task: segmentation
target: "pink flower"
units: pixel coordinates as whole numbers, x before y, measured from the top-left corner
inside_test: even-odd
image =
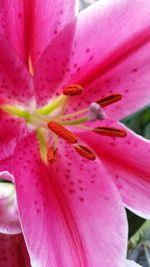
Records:
[[[20,232],[19,219],[17,219],[15,218],[17,217],[16,208],[17,208],[16,203],[16,201],[14,187],[12,184],[1,183],[0,192],[0,220],[1,218],[0,225],[0,232],[1,230],[0,237],[0,262],[2,267],[8,267],[12,266],[19,267],[31,267],[29,255],[27,250],[23,236]],[[125,260],[124,264],[121,266],[126,267],[137,267],[140,265],[138,265],[134,262],[127,260]],[[13,229],[14,231],[14,225],[15,219],[16,219],[16,222],[19,227],[15,228],[18,229],[18,233],[17,231],[12,232]],[[4,179],[4,172],[3,174],[2,173]],[[7,225],[9,227],[6,229]],[[10,234],[6,234],[6,232],[8,233]],[[13,215],[14,210],[15,212]],[[5,226],[4,228],[2,227]]]
[[[84,266],[103,267],[107,266],[118,267],[123,266],[126,255],[127,239],[127,224],[124,205],[146,218],[150,218],[150,208],[149,203],[150,195],[149,184],[150,172],[148,168],[150,149],[150,143],[127,129],[117,121],[149,103],[150,95],[149,85],[150,79],[150,61],[148,56],[150,47],[150,2],[137,0],[135,5],[132,1],[122,0],[102,0],[82,12],[74,19],[77,2],[64,0],[30,1],[16,1],[11,5],[6,1],[0,4],[1,15],[0,56],[0,100],[1,104],[0,145],[0,171],[8,170],[14,176],[19,212],[23,234],[31,261],[32,267],[45,267],[52,266],[71,267]],[[14,232],[20,231],[17,224]],[[63,94],[77,94],[72,97]],[[76,119],[71,113],[75,111]],[[98,117],[102,121],[95,121]],[[111,135],[104,136],[99,134]]]

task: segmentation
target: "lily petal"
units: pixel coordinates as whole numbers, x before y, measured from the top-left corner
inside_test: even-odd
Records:
[[[16,197],[15,192],[14,185],[10,183],[6,183],[0,182],[0,233],[7,234],[17,234],[22,232],[20,224],[18,215],[18,211],[16,201]],[[0,175],[1,177],[1,172]]]
[[[13,181],[13,179],[11,175],[12,175],[13,167],[12,157],[8,157],[10,158],[6,158],[5,160],[1,160],[0,163],[0,170],[1,176],[0,174],[0,179],[4,179],[5,181],[5,179],[9,181]]]
[[[58,151],[58,159],[54,162],[48,165],[41,161],[39,153],[39,146],[33,135],[29,135],[20,142],[16,148],[14,157],[15,179],[19,210],[24,233],[31,259],[31,263],[33,267],[62,266],[62,267],[91,266],[97,267],[114,266],[119,267],[125,259],[126,252],[127,228],[125,212],[121,203],[120,198],[107,172],[99,160],[91,162],[79,157],[70,145],[60,144]]]
[[[26,1],[14,0],[11,4],[9,0],[0,2],[0,31],[4,37],[8,40],[10,44],[28,67],[29,61],[29,55],[32,59],[35,64],[39,57],[51,40],[59,31],[63,29],[64,25],[73,19],[74,15],[77,13],[79,5],[78,0],[65,0],[53,1],[49,0],[41,1],[33,0],[32,2],[29,0]]]
[[[23,237],[21,234],[15,235],[10,235],[0,234],[0,266],[3,267],[8,267],[12,266],[19,267],[31,267],[27,250],[24,242]]]
[[[32,27],[32,29],[30,41],[30,52],[32,63],[35,65],[43,52],[53,38],[63,29],[65,25],[73,19],[75,15],[78,11],[79,5],[79,1],[77,0],[52,0],[54,1],[48,0],[43,1],[41,0],[34,0],[30,5],[30,12],[32,12],[32,15],[30,21],[30,27]]]
[[[27,43],[25,31],[26,28],[27,30],[27,21],[28,21],[25,15],[26,8],[25,3],[24,1],[16,0],[12,2],[8,1],[10,0],[6,0],[4,1],[0,1],[0,31],[4,37],[8,40],[10,44],[25,63],[28,64]]]
[[[0,62],[0,105],[2,101],[9,102],[16,104],[26,104],[31,102],[33,95],[33,90],[32,79],[28,71],[25,66],[16,53],[4,38],[0,34],[0,49],[1,53]]]
[[[114,180],[120,192],[126,207],[133,211],[137,214],[143,217],[150,219],[150,207],[149,203],[150,195],[150,171],[149,167],[150,147],[150,141],[145,139],[134,133],[130,130],[122,125],[127,133],[127,136],[122,138],[108,137],[97,136],[96,133],[94,136],[89,133],[82,133],[78,134],[91,146],[106,165],[106,166]],[[121,124],[116,125],[116,127],[120,127]]]
[[[51,96],[62,92],[63,87],[70,84],[78,84],[82,85],[84,89],[82,95],[70,98],[69,111],[84,107],[97,100],[101,97],[109,95],[113,92],[122,94],[123,98],[117,105],[113,105],[108,108],[108,115],[115,119],[119,119],[133,112],[142,107],[149,102],[150,96],[150,91],[148,85],[150,82],[150,61],[148,56],[150,48],[150,34],[149,30],[150,24],[150,4],[149,0],[143,1],[137,0],[135,5],[132,1],[120,0],[102,0],[92,5],[79,14],[77,18],[60,33],[52,42],[46,50],[41,59],[38,66],[35,83],[37,87],[37,97],[39,104],[45,104]]]
[[[4,160],[12,155],[17,142],[18,142],[18,140],[27,134],[27,129],[25,124],[23,120],[8,116],[6,113],[0,112],[0,161]]]

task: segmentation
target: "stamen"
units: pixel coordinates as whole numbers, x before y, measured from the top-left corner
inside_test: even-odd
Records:
[[[70,143],[75,144],[77,141],[77,136],[73,133],[58,123],[53,121],[50,121],[48,124],[48,128],[53,132],[60,137],[64,139]]]
[[[47,158],[48,162],[52,162],[56,161],[58,153],[57,155],[57,148],[56,148],[53,146],[51,146],[48,150],[47,154]]]
[[[44,134],[41,128],[38,128],[36,131],[37,138],[39,141],[40,153],[41,157],[45,163],[46,161],[47,163],[47,154],[46,156],[47,152],[47,147],[46,140],[44,136]]]
[[[124,137],[128,134],[123,130],[114,128],[106,127],[97,127],[93,129],[93,132],[97,133],[96,134],[108,136],[117,137]]]
[[[0,107],[3,111],[8,113],[12,115],[14,115],[19,117],[24,118],[26,119],[30,117],[30,113],[24,109],[20,107],[18,107],[11,105],[4,104],[0,106]]]
[[[76,144],[75,146],[74,144],[74,147],[77,153],[81,154],[79,155],[87,159],[91,160],[95,160],[96,158],[95,154],[88,148],[82,145],[80,145]]]
[[[90,106],[89,110],[89,114],[88,117],[89,121],[103,120],[106,119],[106,115],[105,113],[99,104],[95,103],[92,103]]]
[[[67,99],[67,97],[63,95],[58,96],[55,100],[54,100],[47,105],[43,107],[36,110],[36,113],[44,115],[48,115],[54,111],[61,106],[62,106],[66,103]]]
[[[76,84],[71,84],[73,85],[70,85],[64,89],[63,94],[68,96],[72,96],[77,95],[82,93],[83,89],[84,88],[80,85]]]
[[[96,103],[100,104],[101,107],[104,107],[114,103],[121,100],[122,99],[122,95],[120,94],[112,94],[108,96],[100,99],[101,100],[96,101]]]

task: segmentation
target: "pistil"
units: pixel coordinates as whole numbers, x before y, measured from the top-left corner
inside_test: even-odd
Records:
[[[104,111],[98,103],[93,103],[90,105],[88,119],[90,121],[102,120],[106,119],[106,115]]]
[[[62,125],[71,125],[69,126],[73,125],[71,126],[75,125],[79,125],[83,123],[88,121],[88,116],[83,116],[83,117],[72,120],[62,121],[61,122]]]

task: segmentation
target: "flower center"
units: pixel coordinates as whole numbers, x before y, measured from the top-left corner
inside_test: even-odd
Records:
[[[107,127],[99,127],[93,128],[87,127],[84,123],[98,120],[102,120],[106,119],[106,115],[103,108],[122,99],[120,94],[112,94],[108,96],[102,98],[98,100],[93,103],[88,107],[70,114],[64,115],[68,101],[68,97],[69,98],[82,93],[83,89],[81,85],[72,84],[65,88],[62,95],[56,98],[47,105],[41,108],[30,111],[25,109],[21,107],[10,105],[5,104],[1,105],[1,109],[6,112],[10,114],[24,119],[29,129],[35,129],[40,146],[40,151],[41,157],[44,161],[48,163],[57,160],[59,138],[61,138],[72,145],[77,153],[81,156],[86,158],[90,160],[95,160],[96,156],[91,149],[79,143],[78,138],[68,127],[71,126],[71,129],[79,127],[97,134],[102,135],[120,137],[125,137],[127,133],[123,130]]]

